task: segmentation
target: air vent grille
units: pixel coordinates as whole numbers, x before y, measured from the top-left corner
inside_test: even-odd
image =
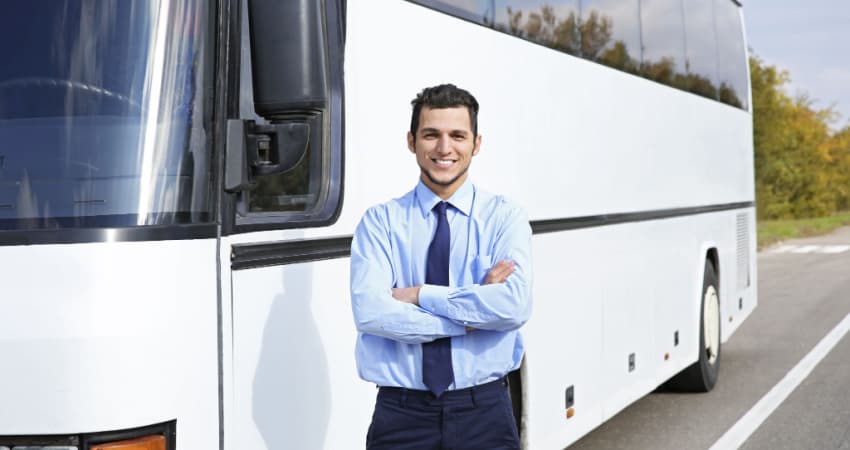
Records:
[[[751,282],[750,277],[750,256],[749,213],[739,213],[736,218],[736,241],[737,271],[737,290],[740,291],[749,287]]]

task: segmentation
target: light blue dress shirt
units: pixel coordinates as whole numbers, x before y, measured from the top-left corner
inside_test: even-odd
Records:
[[[448,286],[425,285],[425,273],[428,248],[436,230],[437,218],[432,209],[441,199],[420,181],[412,191],[401,197],[371,208],[365,213],[354,234],[351,251],[351,294],[353,314],[358,332],[355,354],[360,377],[378,385],[427,390],[422,380],[422,343],[451,336],[454,383],[448,389],[460,389],[496,380],[519,366],[524,350],[522,337],[518,330],[529,318],[531,310],[531,230],[526,214],[514,203],[481,190],[468,180],[447,200],[450,204],[447,214],[451,232],[451,250]],[[515,262],[515,270],[504,283],[482,285],[490,268],[501,259]],[[407,287],[421,285],[418,306],[398,301],[392,297],[392,287]]]

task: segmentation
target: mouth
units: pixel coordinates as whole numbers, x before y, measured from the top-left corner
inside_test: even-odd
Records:
[[[437,167],[444,168],[448,168],[452,166],[456,161],[455,160],[445,159],[438,159],[432,158],[431,160]]]

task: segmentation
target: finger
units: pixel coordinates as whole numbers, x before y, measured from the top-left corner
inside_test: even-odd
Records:
[[[495,266],[488,272],[487,279],[493,282],[498,282],[498,280],[502,279],[509,273],[507,268],[503,266],[499,266]]]
[[[512,262],[505,260],[497,262],[490,270],[489,273],[496,275],[501,275],[512,272]]]
[[[485,284],[490,284],[501,283],[505,281],[510,274],[510,272],[506,271],[504,272],[494,272],[489,274]]]
[[[501,277],[505,278],[509,275],[514,272],[515,268],[515,262],[504,260],[506,261],[501,261],[493,268],[497,268],[497,272]]]
[[[510,273],[512,269],[511,262],[509,261],[500,261],[495,264],[491,270],[498,274]]]

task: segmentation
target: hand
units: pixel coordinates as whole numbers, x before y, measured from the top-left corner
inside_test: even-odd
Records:
[[[412,286],[414,287],[398,288],[392,288],[392,294],[393,298],[401,302],[413,304],[418,306],[418,300],[419,292],[422,286]]]
[[[507,260],[503,260],[496,263],[489,271],[484,281],[483,285],[501,283],[505,282],[508,277],[515,269],[515,262]]]

